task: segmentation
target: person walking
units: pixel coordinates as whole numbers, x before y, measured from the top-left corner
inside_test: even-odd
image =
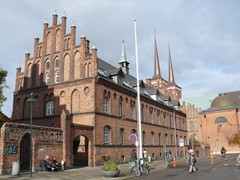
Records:
[[[189,173],[196,172],[196,166],[195,166],[197,161],[196,160],[193,150],[190,149],[189,152],[189,156],[186,162],[189,164]]]
[[[221,151],[222,158],[225,158],[226,156],[226,154],[227,150],[223,147],[222,146]]]

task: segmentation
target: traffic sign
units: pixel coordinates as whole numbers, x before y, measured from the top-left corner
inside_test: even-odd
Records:
[[[132,142],[136,142],[137,138],[138,137],[134,134],[131,134],[129,137],[130,141]]]
[[[185,139],[181,138],[179,140],[179,146],[182,147],[184,146],[184,140]]]

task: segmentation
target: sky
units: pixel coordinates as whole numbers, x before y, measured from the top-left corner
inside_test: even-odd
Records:
[[[125,41],[126,54],[128,62],[130,62],[130,74],[136,77],[136,65],[134,31],[134,20],[136,20],[137,30],[138,55],[139,67],[139,75],[140,79],[145,80],[152,77],[154,72],[154,31],[156,32],[156,36],[161,73],[164,79],[168,80],[168,49],[170,45],[174,73],[175,81],[182,89],[183,98],[195,97],[239,90],[240,66],[240,13],[239,9],[240,5],[240,0],[150,0],[146,1],[142,0],[88,0],[90,1],[82,0],[43,0],[39,1],[27,0],[0,0],[0,67],[8,71],[7,82],[9,88],[4,90],[4,94],[8,100],[3,104],[2,112],[8,116],[11,116],[13,103],[13,94],[15,87],[15,79],[16,69],[19,64],[24,72],[24,60],[25,52],[28,51],[33,55],[33,47],[34,37],[38,34],[41,43],[42,39],[44,21],[48,22],[50,27],[52,24],[52,16],[55,11],[58,15],[58,23],[60,23],[62,15],[65,13],[67,20],[67,33],[70,33],[70,27],[74,22],[77,32],[76,44],[80,44],[80,38],[83,33],[90,42],[90,47],[96,45],[98,52],[98,57],[117,67],[121,56],[122,39]]]

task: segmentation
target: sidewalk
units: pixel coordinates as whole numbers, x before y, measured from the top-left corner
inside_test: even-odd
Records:
[[[120,164],[121,170],[119,176],[115,178],[107,178],[103,177],[101,173],[102,171],[102,167],[87,167],[71,169],[63,171],[55,172],[46,172],[48,171],[40,172],[34,172],[31,178],[29,173],[23,174],[18,175],[20,176],[4,175],[0,175],[0,179],[22,179],[26,180],[30,179],[47,180],[57,180],[61,179],[66,180],[76,180],[74,179],[81,180],[96,180],[115,179],[117,180],[128,179],[135,176],[131,173],[128,167],[128,164],[122,164],[121,166]],[[156,171],[162,170],[166,167],[163,160],[156,160],[151,162],[150,163],[150,173]]]

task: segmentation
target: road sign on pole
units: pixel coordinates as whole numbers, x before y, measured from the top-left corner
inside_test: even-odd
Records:
[[[130,141],[132,142],[136,142],[137,138],[138,137],[134,134],[131,134],[129,137]]]

